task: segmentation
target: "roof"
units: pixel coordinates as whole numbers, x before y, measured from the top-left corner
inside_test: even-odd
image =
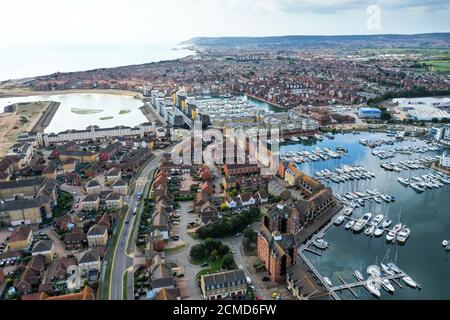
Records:
[[[121,179],[120,179],[118,180],[117,180],[112,184],[113,188],[116,187],[118,187],[127,186],[127,182]]]
[[[95,180],[91,180],[87,183],[86,188],[94,188],[101,187],[101,185]]]
[[[113,192],[109,194],[106,198],[107,201],[116,201],[122,199],[123,195],[120,193]]]
[[[82,253],[79,260],[79,264],[86,263],[96,262],[100,259],[100,255],[97,250],[90,249]]]
[[[90,228],[88,232],[87,231],[87,236],[99,236],[103,235],[107,232],[107,228],[103,225],[96,224],[91,227]]]
[[[25,179],[10,181],[8,181],[0,182],[0,190],[4,189],[17,188],[25,187],[34,186],[38,185],[39,186],[43,184],[46,180],[44,177],[36,177],[38,178]]]
[[[32,231],[31,227],[25,226],[20,226],[15,229],[14,230],[10,236],[9,241],[10,242],[22,241],[27,240],[29,236]]]
[[[246,279],[244,271],[242,269],[234,270],[216,273],[201,276],[201,280],[205,283],[206,288],[213,287],[228,287],[232,282],[240,284],[246,284]]]
[[[35,245],[32,251],[32,253],[34,253],[50,251],[54,245],[54,242],[51,240],[39,240]]]
[[[99,200],[99,194],[95,193],[93,194],[88,195],[81,201],[84,202],[95,202]]]
[[[166,288],[161,289],[154,298],[154,300],[177,300],[180,296],[180,292],[178,288],[174,288],[170,289]]]
[[[86,286],[84,289],[77,293],[74,293],[65,295],[50,297],[45,300],[94,300],[94,292],[90,287]]]

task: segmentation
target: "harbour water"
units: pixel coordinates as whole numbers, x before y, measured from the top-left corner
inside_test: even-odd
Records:
[[[404,170],[400,172],[386,171],[379,166],[382,160],[371,154],[371,149],[360,144],[359,139],[375,140],[388,139],[384,133],[365,133],[355,135],[351,134],[336,134],[334,140],[325,139],[309,145],[293,144],[282,146],[281,152],[306,150],[310,152],[316,147],[328,147],[335,150],[338,145],[348,149],[348,156],[344,156],[340,159],[330,159],[325,161],[309,162],[297,165],[301,170],[312,176],[317,170],[327,169],[331,170],[343,165],[361,165],[376,175],[375,179],[359,180],[351,180],[344,183],[323,182],[332,188],[334,193],[341,194],[352,191],[361,191],[377,188],[380,192],[395,196],[395,202],[379,204],[373,201],[367,201],[364,207],[356,209],[351,217],[357,218],[368,212],[375,214],[382,214],[392,220],[394,225],[400,221],[408,226],[412,232],[409,238],[404,245],[386,243],[385,237],[369,237],[362,233],[356,234],[344,228],[345,223],[340,226],[333,226],[326,232],[324,239],[330,243],[330,248],[322,252],[322,257],[309,252],[304,253],[322,275],[331,279],[333,286],[342,285],[337,276],[341,276],[348,284],[356,281],[352,274],[356,270],[360,270],[367,279],[366,269],[369,265],[397,259],[397,265],[422,286],[421,290],[410,288],[403,283],[403,290],[394,284],[395,294],[390,294],[381,289],[381,299],[450,299],[450,291],[448,287],[450,280],[450,253],[446,252],[441,244],[442,240],[450,238],[450,184],[437,189],[431,189],[419,194],[410,187],[405,187],[397,181],[397,177],[408,177],[426,174],[430,169]],[[439,154],[436,151],[409,155],[398,155],[391,161],[407,160]],[[422,145],[426,143],[418,139],[414,142],[409,141],[377,147],[377,149],[388,149],[404,145]],[[376,299],[363,288],[354,288],[360,299]],[[338,294],[344,299],[354,299],[353,295],[347,290]]]
[[[131,96],[99,93],[67,93],[69,94],[47,95],[22,97],[0,98],[0,110],[3,110],[4,106],[14,103],[22,102],[45,101],[55,101],[61,103],[49,126],[44,131],[56,133],[67,130],[74,129],[80,130],[92,125],[96,125],[102,128],[118,126],[118,125],[135,126],[148,121],[139,109],[143,104],[140,99],[136,99]],[[88,113],[96,109],[98,113]]]

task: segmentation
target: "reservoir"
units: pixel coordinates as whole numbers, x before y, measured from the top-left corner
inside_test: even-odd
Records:
[[[96,93],[67,93],[69,94],[45,95],[39,95],[23,97],[0,98],[0,110],[3,110],[4,106],[14,103],[22,102],[45,101],[53,101],[61,103],[49,126],[45,130],[46,133],[56,133],[67,130],[74,129],[85,129],[91,125],[96,125],[101,128],[112,127],[120,125],[129,126],[133,127],[148,121],[139,109],[143,104],[140,99],[136,99],[131,96],[123,95]]]
[[[329,278],[334,286],[341,285],[338,276],[342,277],[348,284],[356,281],[352,274],[357,269],[367,278],[366,268],[370,265],[397,260],[397,265],[422,286],[421,290],[410,288],[402,281],[403,289],[394,284],[395,294],[390,294],[380,288],[381,299],[450,299],[450,291],[448,287],[450,280],[450,253],[445,251],[441,244],[444,239],[450,239],[450,184],[437,189],[429,189],[422,193],[417,193],[411,187],[407,187],[397,182],[397,177],[407,177],[423,175],[431,171],[427,169],[392,171],[386,171],[379,166],[382,160],[371,154],[372,149],[359,144],[360,139],[372,140],[388,139],[384,133],[364,133],[356,135],[348,134],[336,134],[334,140],[326,139],[309,145],[297,144],[284,145],[280,148],[281,153],[305,150],[310,152],[316,147],[328,147],[335,151],[337,146],[342,146],[348,150],[349,155],[338,159],[302,163],[297,166],[306,173],[312,175],[318,170],[327,169],[331,170],[343,165],[361,165],[376,175],[375,179],[359,180],[350,180],[344,183],[322,182],[326,185],[330,186],[335,194],[341,194],[352,191],[361,191],[377,188],[380,192],[395,196],[395,202],[383,202],[379,204],[373,201],[366,201],[365,206],[354,210],[352,217],[359,218],[365,213],[382,214],[392,220],[394,225],[400,221],[408,226],[412,232],[405,244],[387,243],[385,236],[371,238],[363,233],[356,234],[344,228],[345,223],[339,226],[332,226],[325,234],[324,238],[331,246],[323,251],[321,256],[305,251],[305,255],[312,263],[322,276]],[[439,154],[435,151],[410,155],[398,154],[388,161],[409,160]],[[376,148],[385,150],[404,145],[424,145],[425,141],[407,141],[389,145],[380,146]],[[360,299],[376,299],[365,288],[354,288]],[[343,299],[355,299],[348,290],[344,290],[339,296]]]

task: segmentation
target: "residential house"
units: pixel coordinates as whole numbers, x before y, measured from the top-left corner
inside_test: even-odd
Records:
[[[90,281],[96,281],[101,271],[101,262],[100,255],[97,250],[93,249],[89,249],[81,254],[78,263],[79,268],[80,272],[81,278]]]
[[[101,192],[101,185],[95,180],[90,180],[86,185],[86,187],[85,188],[88,195],[99,193]]]
[[[100,198],[99,194],[95,193],[97,194],[90,194],[85,197],[81,202],[83,210],[88,211],[98,211],[99,209],[100,202]]]
[[[228,164],[228,163],[224,165],[223,169],[226,176],[241,176],[253,174],[259,174],[259,168],[257,164]]]
[[[112,184],[112,188],[115,193],[126,195],[128,194],[128,186],[127,182],[121,179],[119,179]]]
[[[327,290],[324,286],[320,284],[316,277],[311,271],[309,272],[302,266],[296,264],[288,268],[287,273],[286,279],[287,287],[295,297],[299,300],[330,300],[330,295]]]
[[[18,226],[20,227],[16,227],[9,237],[8,243],[7,244],[8,250],[14,251],[17,250],[29,250],[33,240],[33,235],[31,227],[25,226]]]
[[[83,246],[86,240],[86,237],[82,229],[77,229],[65,234],[64,241],[66,250],[70,251],[73,250],[80,250]]]
[[[96,224],[91,227],[88,231],[86,235],[87,236],[88,246],[91,248],[99,246],[106,246],[108,239],[108,230],[104,225],[100,225]]]
[[[65,173],[71,173],[75,172],[76,168],[76,163],[77,163],[75,159],[73,158],[67,158],[66,160],[62,161],[62,168]]]
[[[123,205],[123,194],[114,192],[112,192],[106,197],[105,201],[106,203],[106,207],[109,209],[120,209]]]
[[[55,246],[53,241],[51,240],[39,240],[34,246],[32,250],[32,256],[41,255],[44,257],[46,265],[47,264],[49,264],[53,262],[55,255]]]
[[[200,283],[202,298],[206,300],[215,300],[234,297],[241,296],[245,294],[247,290],[247,284],[245,274],[242,269],[221,272],[204,275],[202,275],[200,279]]]
[[[279,183],[274,179],[269,182],[268,187],[268,193],[275,197],[280,198],[283,200],[287,200],[291,198],[292,196],[290,191],[285,187]]]
[[[240,205],[243,207],[253,206],[256,204],[256,200],[250,192],[246,192],[239,195],[238,196],[239,200],[240,198]]]
[[[110,185],[119,180],[120,180],[122,175],[121,170],[119,167],[112,167],[108,172],[105,177],[108,184],[110,184]]]

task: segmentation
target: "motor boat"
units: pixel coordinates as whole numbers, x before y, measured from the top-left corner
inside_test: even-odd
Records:
[[[385,230],[383,226],[379,225],[379,227],[378,225],[374,232],[375,237],[377,237],[381,236],[384,232]]]
[[[367,287],[370,293],[379,298],[381,295],[378,286],[379,286],[377,282],[373,279],[369,279],[367,283]]]
[[[353,208],[349,207],[345,209],[343,213],[344,215],[349,216],[352,214],[353,210]]]
[[[360,219],[355,222],[357,223],[354,223],[353,228],[352,226],[353,231],[358,232],[360,232],[364,227],[366,223],[366,221],[362,219]]]
[[[396,238],[397,232],[393,230],[390,230],[386,236],[386,240],[389,242],[393,241]]]
[[[364,214],[362,218],[365,222],[369,222],[372,216],[372,213],[367,213],[365,214]]]
[[[408,186],[410,184],[410,180],[406,178],[398,177],[397,180],[402,184],[406,186]]]
[[[406,276],[402,277],[402,280],[409,286],[413,288],[417,288],[418,286],[416,282],[410,277],[409,276]]]
[[[372,223],[376,225],[380,224],[384,217],[382,214],[379,214],[375,216],[372,222],[374,222]]]
[[[345,219],[345,216],[344,216],[340,215],[342,216],[337,217],[335,221],[334,220],[334,224],[338,226],[342,224]]]
[[[445,247],[447,247],[449,245],[449,241],[447,240],[443,240],[442,242],[442,246]]]
[[[377,196],[373,198],[374,201],[378,203],[381,203],[382,201],[380,197]]]
[[[322,239],[318,239],[314,241],[313,244],[316,247],[323,250],[329,247],[329,246],[328,242]]]
[[[387,274],[392,276],[395,275],[395,272],[387,265],[383,263],[380,264],[383,271]]]
[[[369,226],[369,227],[365,229],[365,232],[364,230],[365,235],[370,236],[372,235],[375,229],[375,226]]]
[[[382,194],[380,197],[386,202],[391,202],[392,198],[388,195],[386,194]]]
[[[326,284],[330,287],[332,287],[332,285],[331,280],[327,277],[325,277],[323,278]]]
[[[387,228],[392,224],[392,220],[386,220],[382,222],[382,226],[385,228]]]
[[[400,223],[396,224],[393,228],[393,229],[396,233],[400,231],[403,227],[404,226]]]
[[[355,278],[359,280],[359,281],[363,281],[364,279],[364,278],[361,272],[357,270],[352,274],[356,277]]]
[[[345,225],[345,229],[347,229],[347,230],[352,228],[354,226],[355,222],[356,221],[351,220]]]
[[[382,280],[381,281],[381,285],[386,291],[390,293],[394,293],[395,289],[391,283],[388,279],[384,279]]]
[[[403,228],[405,229],[400,230],[397,235],[397,242],[401,243],[399,244],[404,244],[408,238],[411,232],[412,231],[408,228]]]

